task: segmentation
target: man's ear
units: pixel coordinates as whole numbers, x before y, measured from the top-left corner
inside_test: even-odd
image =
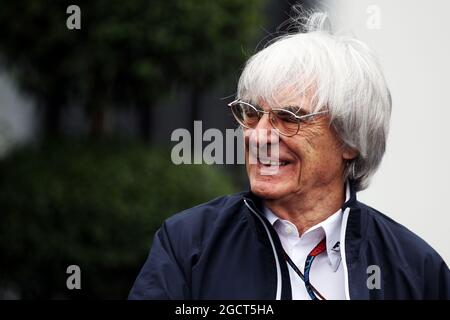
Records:
[[[345,147],[344,148],[343,153],[342,155],[344,160],[351,160],[357,157],[359,153],[356,149],[347,146]]]

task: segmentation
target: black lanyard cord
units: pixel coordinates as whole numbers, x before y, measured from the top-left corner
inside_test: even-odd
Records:
[[[283,248],[284,257],[285,256],[286,261],[299,276],[304,283],[308,293],[311,297],[314,300],[318,300],[318,296],[321,300],[326,300],[324,296],[309,282],[309,275],[307,280],[305,280],[305,276],[303,274],[285,251]],[[309,267],[312,263],[312,260],[316,257],[310,254],[315,251],[317,247],[321,244],[319,243],[311,252],[308,256],[307,261],[309,257],[310,258],[310,262]]]

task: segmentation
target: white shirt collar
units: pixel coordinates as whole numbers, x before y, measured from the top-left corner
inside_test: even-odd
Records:
[[[309,233],[314,232],[320,233],[320,237],[326,236],[326,248],[329,262],[334,272],[338,269],[341,258],[339,244],[341,230],[342,214],[342,210],[340,209],[325,219],[325,220],[313,226],[304,232],[302,236]],[[264,212],[265,216],[274,228],[277,221],[288,223],[293,224],[286,220],[281,219],[277,216],[268,208],[264,205]],[[345,202],[349,201],[350,196],[350,192],[349,183],[346,183],[346,198]],[[297,229],[295,227],[295,231],[298,233]],[[278,232],[277,228],[274,229]]]

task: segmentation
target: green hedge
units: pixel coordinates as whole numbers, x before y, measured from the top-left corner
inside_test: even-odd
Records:
[[[229,177],[215,167],[195,165],[177,166],[171,163],[169,150],[159,150],[136,144],[112,143],[87,143],[73,142],[51,144],[38,148],[29,147],[15,152],[0,162],[0,289],[16,288],[22,298],[125,298],[148,253],[153,235],[164,219],[176,212],[224,194],[235,192]],[[66,267],[72,263],[81,267],[81,290],[67,290],[66,285]]]

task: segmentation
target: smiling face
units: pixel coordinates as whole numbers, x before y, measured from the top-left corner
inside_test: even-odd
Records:
[[[321,190],[326,191],[343,184],[343,172],[345,165],[345,159],[352,159],[355,155],[353,151],[343,147],[342,143],[333,129],[329,124],[329,119],[326,114],[314,117],[307,122],[301,122],[299,132],[291,137],[278,134],[269,121],[269,114],[265,114],[254,129],[244,128],[244,132],[246,159],[246,167],[252,192],[263,199],[270,200],[287,200],[306,194],[312,190]],[[279,151],[279,162],[273,161],[270,165],[263,159],[257,151],[253,152],[251,146],[266,147],[268,151],[277,144]],[[280,106],[302,106],[302,110],[311,114],[306,98],[291,99],[285,98],[278,100]],[[270,110],[270,106],[262,99],[257,104],[266,111]],[[248,161],[254,159],[258,161]]]

